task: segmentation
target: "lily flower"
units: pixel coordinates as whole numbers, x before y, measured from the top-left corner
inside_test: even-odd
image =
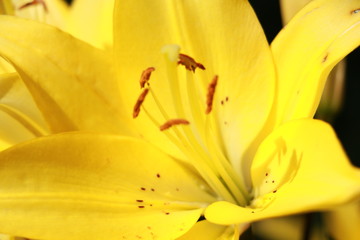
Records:
[[[360,43],[360,8],[358,0],[319,0],[311,2],[281,31],[270,47],[251,7],[246,0],[178,1],[155,0],[151,1],[122,0],[115,2],[114,23],[114,55],[101,51],[50,26],[12,17],[0,16],[0,54],[13,64],[28,88],[54,135],[18,144],[0,153],[0,232],[37,239],[237,239],[250,223],[258,220],[314,210],[324,210],[352,200],[360,195],[360,171],[350,164],[332,128],[322,121],[311,119],[317,107],[326,78],[332,67]]]

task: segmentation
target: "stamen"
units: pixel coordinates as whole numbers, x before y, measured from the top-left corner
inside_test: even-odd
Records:
[[[145,99],[145,98],[147,95],[149,91],[148,87],[147,89],[146,87],[143,92],[140,95],[134,107],[133,112],[133,118],[135,118],[139,115],[140,111],[140,108]]]
[[[146,69],[142,72],[140,80],[140,87],[143,88],[144,88],[145,84],[150,80],[151,73],[156,69],[154,67],[150,67]]]
[[[32,1],[27,3],[23,5],[18,8],[20,10],[28,7],[33,5],[40,4],[43,6],[45,12],[49,12],[48,11],[47,7],[44,1],[42,0],[34,0]]]
[[[208,114],[210,113],[212,109],[213,101],[214,96],[217,83],[218,79],[218,77],[219,76],[215,75],[212,81],[209,85],[208,87],[207,100],[206,104],[207,104],[206,114]]]
[[[351,11],[351,14],[356,14],[360,12],[360,8],[358,9],[354,9],[356,10]]]
[[[195,72],[196,67],[197,68],[201,68],[199,69],[205,70],[205,68],[201,63],[197,63],[193,58],[187,55],[183,54],[179,54],[179,57],[178,64],[184,65],[187,70]]]
[[[160,126],[160,130],[163,131],[170,128],[171,127],[175,125],[181,125],[179,124],[188,125],[189,123],[190,122],[184,119],[170,119],[172,120],[168,120],[167,122]]]

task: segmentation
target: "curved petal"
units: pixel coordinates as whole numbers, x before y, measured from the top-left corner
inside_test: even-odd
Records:
[[[295,16],[298,11],[300,10],[307,4],[313,0],[299,0],[295,1],[291,0],[279,0],[281,9],[282,20],[284,24],[284,25],[288,23],[291,19],[291,18]]]
[[[241,228],[235,230],[235,226],[224,226],[213,224],[205,220],[196,223],[191,230],[184,235],[177,239],[178,240],[217,240],[221,239],[222,240],[239,240],[240,230],[241,232],[247,229],[247,227],[243,229],[239,229]]]
[[[0,16],[0,54],[8,59],[14,66],[25,83],[50,126],[53,132],[76,130],[88,130],[118,133],[126,131],[126,123],[122,122],[120,98],[111,63],[111,57],[96,49],[52,27],[31,21],[7,16]],[[41,31],[42,34],[33,34]]]
[[[0,136],[2,144],[0,144],[0,150],[1,150],[17,143],[33,138],[48,134],[49,132],[48,128],[40,112],[34,102],[34,101],[21,80],[15,72],[10,74],[4,74],[0,75],[0,116],[1,114]]]
[[[0,153],[0,209],[0,231],[14,235],[38,239],[123,239],[151,238],[166,239],[174,239],[187,231],[195,224],[206,205],[215,199],[202,188],[207,186],[188,169],[173,159],[142,141],[118,136],[75,132],[37,139],[14,147]]]
[[[230,224],[250,222],[262,219],[309,211],[327,209],[350,201],[356,197],[360,197],[360,170],[351,165],[339,143],[338,139],[329,125],[321,121],[308,119],[289,122],[276,130],[261,144],[254,160],[252,171],[255,197],[250,206],[244,208],[225,202],[218,202],[211,205],[205,210],[205,216],[209,221],[220,224]]]
[[[281,123],[288,120],[309,117],[313,117],[319,102],[326,78],[333,67],[346,55],[360,45],[360,6],[358,0],[318,0],[312,2],[299,12],[279,34],[271,45],[278,73],[279,81],[277,92],[278,97],[276,107],[277,123]]]
[[[76,37],[93,45],[100,48],[108,48],[112,47],[113,37],[113,22],[114,0],[100,0],[102,1],[94,0],[91,1],[87,0],[75,0],[70,9],[70,15],[68,25],[67,27],[68,31]]]
[[[12,146],[12,144],[7,141],[9,140],[5,139],[0,139],[0,151],[1,151]]]
[[[11,236],[3,234],[0,234],[0,240],[14,240]]]
[[[213,224],[205,220],[196,223],[191,229],[191,230],[184,235],[177,239],[180,240],[190,240],[194,239],[201,240],[217,240],[224,232],[229,227]]]
[[[166,44],[174,43],[181,46],[181,52],[189,55],[199,62],[205,65],[206,71],[196,71],[195,78],[200,78],[201,90],[206,92],[206,87],[216,73],[219,77],[219,83],[216,90],[214,106],[217,112],[227,152],[237,171],[241,168],[240,160],[244,153],[262,128],[272,105],[274,90],[274,68],[270,51],[265,37],[257,19],[248,2],[244,0],[182,1],[171,0],[139,1],[117,1],[115,7],[115,20],[114,45],[117,58],[120,78],[120,84],[123,88],[124,98],[131,102],[135,103],[139,93],[138,79],[142,71],[148,67],[156,67],[155,71],[151,81],[152,88],[169,112],[173,112],[171,91],[167,82],[165,67],[159,51]],[[147,137],[154,142],[160,142],[167,148],[167,143],[160,139],[159,134],[150,121],[141,123]],[[146,99],[150,111],[156,113],[157,106]],[[129,117],[133,104],[128,105]],[[206,102],[206,95],[200,101]],[[228,99],[224,105],[220,103]],[[136,118],[137,122],[143,121]]]

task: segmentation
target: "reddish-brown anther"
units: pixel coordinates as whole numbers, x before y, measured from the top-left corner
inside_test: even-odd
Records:
[[[146,69],[142,72],[140,79],[140,87],[143,88],[144,88],[145,84],[150,80],[151,74],[155,69],[154,67],[150,67]]]
[[[354,10],[353,11],[352,9],[351,14],[355,14],[360,13],[360,8]]]
[[[145,99],[145,98],[147,95],[149,91],[149,90],[147,87],[140,95],[134,107],[133,112],[133,118],[135,118],[139,115],[140,111],[140,108]]]
[[[217,83],[218,79],[218,78],[217,74],[213,79],[211,83],[209,84],[208,89],[206,105],[207,104],[206,114],[209,114],[212,110],[213,100]]]
[[[18,8],[20,10],[28,7],[34,5],[41,4],[43,7],[45,11],[45,12],[49,12],[48,11],[47,7],[44,1],[42,0],[34,0],[32,1],[27,3],[23,5]]]
[[[171,127],[175,125],[181,125],[179,124],[188,125],[189,123],[190,122],[184,119],[172,119],[168,121],[167,122],[160,126],[160,130],[163,131],[170,128]]]
[[[205,70],[205,68],[201,63],[197,63],[193,58],[187,55],[183,54],[179,54],[179,59],[178,64],[184,65],[186,69],[195,72],[196,67],[197,68],[201,68],[199,69]]]

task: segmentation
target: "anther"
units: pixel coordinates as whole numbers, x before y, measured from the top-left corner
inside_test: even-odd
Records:
[[[139,115],[140,111],[140,108],[145,99],[146,95],[148,94],[149,90],[148,88],[145,88],[143,92],[140,95],[134,107],[133,112],[133,118],[135,118]]]
[[[354,9],[356,10],[351,11],[351,14],[356,14],[360,12],[360,8],[358,9]]]
[[[42,0],[34,0],[32,1],[27,3],[23,5],[18,8],[20,10],[28,7],[33,5],[40,4],[42,5],[45,11],[45,12],[49,12],[48,11],[47,7],[44,1]]]
[[[201,63],[197,63],[193,58],[187,55],[183,54],[179,54],[179,57],[178,64],[184,65],[187,70],[195,72],[196,68],[201,68],[199,69],[205,70],[205,68]]]
[[[208,114],[210,113],[212,109],[213,101],[214,96],[217,83],[218,79],[218,78],[217,74],[213,79],[211,83],[210,83],[208,87],[207,100],[206,104],[207,104],[206,114]]]
[[[142,72],[140,79],[140,87],[143,88],[144,88],[145,84],[149,81],[151,74],[155,69],[154,67],[150,67],[146,69]]]
[[[184,119],[170,119],[172,120],[168,120],[167,122],[160,126],[160,130],[163,131],[170,128],[171,127],[175,125],[180,125],[180,124],[184,125],[188,125],[189,123],[190,122]]]

